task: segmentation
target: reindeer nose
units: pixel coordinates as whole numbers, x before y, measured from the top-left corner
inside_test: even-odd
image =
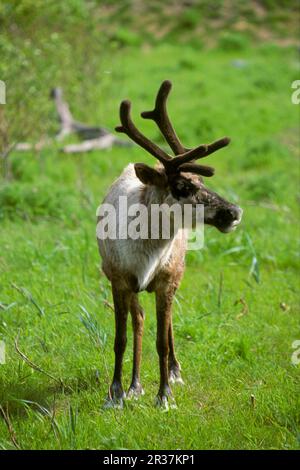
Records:
[[[230,208],[229,211],[232,218],[233,222],[239,223],[241,220],[243,212],[243,209],[238,206],[234,206]]]
[[[230,205],[225,208],[220,209],[217,214],[217,225],[220,230],[225,232],[230,231],[237,225],[240,223],[242,215],[243,210],[239,207],[234,205]]]

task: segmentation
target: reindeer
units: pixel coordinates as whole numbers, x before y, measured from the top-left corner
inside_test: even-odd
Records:
[[[144,394],[140,379],[140,364],[141,360],[144,313],[138,299],[138,293],[142,291],[154,292],[156,297],[157,333],[156,345],[159,358],[160,382],[156,403],[165,408],[176,405],[170,387],[171,383],[183,383],[181,376],[181,368],[175,353],[172,320],[172,305],[174,296],[184,272],[184,261],[186,249],[186,230],[191,226],[176,230],[173,225],[169,239],[161,237],[154,239],[132,239],[114,238],[98,239],[103,271],[111,283],[115,314],[115,340],[114,344],[115,364],[113,379],[105,405],[122,407],[126,396],[122,384],[122,365],[127,339],[127,317],[130,310],[133,327],[133,366],[131,383],[126,398],[137,397]],[[185,204],[190,204],[194,208],[198,204],[204,205],[204,223],[215,227],[223,233],[232,231],[241,221],[242,209],[224,199],[214,192],[204,186],[201,176],[210,177],[215,173],[213,168],[194,163],[199,159],[207,156],[229,144],[230,139],[225,137],[210,144],[200,146],[190,149],[184,147],[177,136],[168,116],[166,104],[172,84],[167,80],[162,83],[157,95],[154,110],[141,113],[141,117],[154,121],[174,153],[174,158],[141,133],[134,124],[130,116],[131,104],[127,99],[120,104],[120,114],[121,126],[116,127],[116,131],[124,133],[158,160],[158,166],[153,168],[143,163],[129,164],[118,179],[113,183],[103,203],[112,205],[120,213],[120,196],[126,197],[129,205],[141,203],[150,209],[152,204],[166,204],[171,207],[175,202],[183,209]],[[129,222],[129,216],[119,213],[119,224],[126,227]],[[102,216],[98,216],[98,223],[103,220]]]

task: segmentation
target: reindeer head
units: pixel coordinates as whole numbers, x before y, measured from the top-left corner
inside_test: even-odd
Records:
[[[165,202],[171,205],[175,202],[179,202],[183,206],[188,203],[193,205],[204,204],[204,222],[217,228],[223,232],[230,232],[239,224],[242,214],[241,208],[227,201],[214,192],[204,186],[201,176],[212,177],[215,171],[212,167],[195,164],[196,160],[203,158],[228,145],[231,139],[225,137],[210,144],[204,144],[189,150],[182,146],[169,119],[166,107],[166,101],[172,86],[171,82],[167,80],[162,83],[156,98],[155,107],[152,111],[146,111],[140,114],[144,119],[152,119],[158,126],[174,153],[175,157],[171,156],[142,134],[135,126],[130,117],[131,102],[127,100],[121,102],[120,113],[121,126],[116,127],[116,131],[125,133],[135,142],[159,160],[161,164],[159,168],[152,168],[142,163],[135,164],[135,171],[138,178],[146,185],[154,185],[165,193]]]

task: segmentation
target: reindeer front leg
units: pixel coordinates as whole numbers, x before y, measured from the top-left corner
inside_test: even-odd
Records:
[[[171,384],[176,383],[180,383],[178,384],[184,385],[180,372],[181,368],[180,364],[177,359],[175,353],[174,338],[172,320],[172,315],[171,315],[169,327],[169,355],[168,359],[169,375],[169,381]]]
[[[113,379],[109,392],[108,398],[104,407],[116,406],[121,407],[123,406],[123,400],[126,396],[122,384],[122,372],[123,356],[125,351],[127,340],[127,320],[131,293],[129,291],[119,290],[116,285],[112,282],[112,289],[115,313],[115,340],[114,344],[115,358],[115,365]]]
[[[139,303],[138,298],[136,294],[132,294],[130,305],[130,310],[132,318],[133,334],[133,361],[132,380],[127,395],[128,400],[133,397],[137,398],[144,393],[140,380],[140,366],[142,350],[142,338],[143,334],[144,314],[143,310]]]
[[[168,409],[168,403],[170,399],[174,402],[169,383],[169,368],[168,364],[169,356],[169,331],[171,323],[172,305],[174,290],[168,286],[166,287],[159,287],[156,291],[156,301],[157,323],[157,351],[159,356],[160,374],[160,384],[158,394],[156,398],[156,404],[165,408]]]

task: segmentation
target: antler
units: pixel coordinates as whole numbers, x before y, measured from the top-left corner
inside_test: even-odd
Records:
[[[154,121],[158,126],[162,134],[163,135],[173,151],[175,155],[182,154],[191,149],[184,148],[176,134],[168,116],[166,105],[167,99],[172,87],[172,83],[168,80],[165,80],[161,85],[156,98],[155,104],[155,108],[151,111],[145,111],[140,114],[145,119],[150,119]]]
[[[152,142],[137,129],[132,120],[130,114],[131,107],[131,103],[128,99],[121,102],[120,109],[120,118],[122,125],[115,128],[116,132],[122,132],[126,134],[135,142],[146,150],[160,161],[166,168],[167,162],[171,160],[171,156],[170,156],[163,150],[154,143]]]
[[[181,143],[169,119],[166,106],[166,102],[172,86],[170,80],[165,80],[160,87],[156,97],[155,106],[152,111],[145,111],[140,114],[144,119],[152,119],[157,125],[176,156],[173,158],[167,153],[139,132],[133,123],[130,116],[131,103],[127,100],[122,102],[120,108],[120,117],[122,126],[116,127],[116,131],[126,133],[129,137],[159,160],[164,166],[168,174],[180,171],[185,172],[191,172],[211,177],[214,173],[214,169],[210,167],[196,164],[190,162],[207,156],[221,148],[228,145],[230,141],[229,137],[225,137],[207,145],[201,145],[192,149],[185,148]]]
[[[230,139],[226,137],[216,141],[208,145],[205,154],[198,150],[204,146],[197,147],[194,149],[189,149],[184,147],[181,143],[172,125],[168,116],[166,104],[168,96],[171,90],[172,84],[169,80],[165,80],[161,85],[156,97],[155,108],[151,111],[145,111],[141,113],[141,116],[146,119],[152,119],[158,126],[162,134],[170,146],[174,153],[179,158],[174,158],[172,161],[173,166],[176,167],[184,163],[197,159],[205,157],[219,149],[229,144]]]

